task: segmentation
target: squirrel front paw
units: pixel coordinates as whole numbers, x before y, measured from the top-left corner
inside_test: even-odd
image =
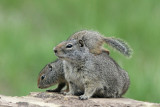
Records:
[[[78,97],[80,98],[78,99],[83,100],[87,100],[89,97],[85,95],[82,95]]]
[[[73,95],[73,93],[71,92],[60,92],[64,95]]]

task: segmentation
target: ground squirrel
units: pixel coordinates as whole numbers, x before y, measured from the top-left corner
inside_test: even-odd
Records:
[[[58,59],[57,60],[53,62],[48,64],[43,68],[39,74],[38,79],[38,83],[37,81],[38,88],[44,89],[42,88],[47,88],[56,84],[58,84],[58,87],[56,89],[52,90],[46,90],[49,92],[60,92],[65,86],[66,85],[67,87],[65,91],[67,91],[68,93],[69,88],[68,83],[65,78],[64,75],[63,65],[62,60]]]
[[[77,88],[75,88],[75,84],[84,94],[79,97],[82,101],[83,100],[87,99],[93,96],[102,97],[108,97],[110,98],[115,97],[113,98],[121,97],[128,89],[130,83],[128,73],[122,69],[120,67],[109,55],[102,51],[102,53],[98,55],[96,55],[92,54],[86,46],[85,41],[81,40],[73,40],[75,39],[71,40],[65,41],[61,43],[54,48],[55,55],[59,57],[59,58],[63,60],[64,67],[65,77],[69,84],[69,92],[66,94],[73,94],[77,93]],[[116,48],[121,48],[121,46],[116,46],[115,44]],[[125,51],[127,50],[123,50],[119,49],[121,51]],[[127,54],[129,53],[121,52],[123,53]]]
[[[79,40],[83,40],[83,41],[87,48],[88,47],[90,51],[90,52],[97,55],[103,52],[102,51],[102,50],[108,53],[109,55],[109,50],[107,49],[102,48],[102,46],[105,42],[106,43],[110,46],[118,51],[124,55],[128,57],[130,57],[132,52],[131,48],[129,48],[128,44],[122,40],[118,38],[110,37],[105,37],[99,33],[95,31],[87,30],[83,30],[78,32],[77,32],[72,35],[67,39],[69,40],[74,39]]]

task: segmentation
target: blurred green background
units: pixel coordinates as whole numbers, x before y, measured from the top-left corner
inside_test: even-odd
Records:
[[[53,47],[62,41],[66,40],[70,35],[79,30],[86,29],[96,30],[106,36],[114,36],[122,39],[129,43],[134,51],[133,57],[131,59],[127,59],[118,53],[110,49],[110,55],[129,73],[131,80],[131,84],[129,89],[125,96],[133,99],[154,102],[160,102],[160,54],[160,1],[158,0],[1,0],[0,3],[0,94],[16,96],[21,96],[29,94],[29,92],[40,91],[46,91],[37,88],[37,78],[40,71],[47,63],[54,61],[56,57],[52,51]]]

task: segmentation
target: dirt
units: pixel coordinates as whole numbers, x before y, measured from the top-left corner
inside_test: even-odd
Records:
[[[15,97],[7,96],[0,95],[0,107],[2,106],[9,107],[7,106],[20,107],[147,107],[160,107],[160,104],[145,102],[135,100],[127,98],[91,98],[88,100],[79,100],[78,96],[66,96],[58,93],[48,92],[33,92],[26,96],[19,97],[13,96]]]

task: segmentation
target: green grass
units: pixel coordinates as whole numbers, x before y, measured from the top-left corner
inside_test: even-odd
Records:
[[[160,82],[160,56],[159,58],[160,51],[159,47],[160,37],[160,1],[156,0],[120,0],[63,0],[16,0],[1,0],[0,3],[0,94],[9,95],[15,95],[19,96],[26,95],[30,92],[37,91],[46,91],[37,88],[37,76],[41,69],[48,63],[56,59],[56,57],[52,51],[53,47],[62,41],[66,40],[70,35],[79,30],[84,29],[90,29],[98,31],[106,36],[114,36],[122,39],[128,42],[134,51],[133,57],[131,59],[127,59],[123,56],[116,52],[111,50],[111,56],[129,73],[131,80],[131,84],[129,89],[125,96],[134,99],[152,102],[156,102],[160,103],[160,85],[158,85]]]

